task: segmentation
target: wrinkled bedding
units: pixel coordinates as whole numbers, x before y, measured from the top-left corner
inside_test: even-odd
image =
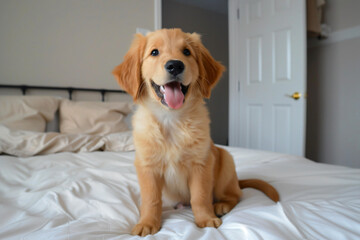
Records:
[[[103,135],[76,134],[53,132],[38,132],[19,130],[12,130],[1,124],[0,125],[0,153],[21,157],[27,157],[37,155],[43,155],[62,152],[76,152],[74,153],[82,152],[105,151],[117,152],[120,151],[131,151],[135,149],[133,142],[132,131],[127,131]]]
[[[139,217],[140,194],[133,162],[135,156],[134,152],[98,152],[68,153],[67,152],[24,158],[0,155],[0,239],[67,239],[142,239],[129,234]],[[239,178],[260,178],[271,183],[278,189],[281,199],[280,203],[275,204],[262,193],[253,189],[245,189],[241,202],[229,213],[222,217],[223,224],[217,229],[196,227],[191,208],[175,209],[165,201],[163,209],[161,231],[154,235],[149,235],[144,239],[299,239],[360,239],[360,170],[336,166],[315,163],[300,157],[235,148],[227,148],[235,158],[236,168]]]

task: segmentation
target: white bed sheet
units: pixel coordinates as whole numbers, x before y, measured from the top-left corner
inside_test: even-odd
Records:
[[[64,239],[68,240],[77,239],[142,239],[129,234],[139,217],[140,195],[135,170],[133,166],[134,152],[94,152],[92,153],[61,153],[25,158],[19,158],[8,156],[0,156],[0,239]],[[165,204],[162,216],[162,228],[157,234],[148,236],[143,239],[291,239],[360,239],[360,170],[336,166],[315,163],[300,157],[235,148],[227,148],[234,156],[239,178],[261,178],[273,184],[280,193],[281,201],[275,204],[260,192],[253,189],[245,189],[242,201],[229,213],[222,217],[223,224],[217,229],[211,228],[197,228],[190,208],[176,210]]]

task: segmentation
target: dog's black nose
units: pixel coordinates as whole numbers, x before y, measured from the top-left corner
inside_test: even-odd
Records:
[[[165,65],[165,67],[166,71],[170,73],[171,75],[176,76],[181,73],[182,73],[185,67],[184,63],[182,61],[176,60],[169,60]]]

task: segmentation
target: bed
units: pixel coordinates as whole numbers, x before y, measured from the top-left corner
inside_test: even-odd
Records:
[[[135,154],[131,134],[131,129],[124,127],[116,132],[101,125],[102,119],[98,119],[77,132],[78,127],[69,116],[83,109],[96,107],[96,111],[105,106],[98,107],[95,103],[79,105],[64,99],[47,99],[47,106],[54,102],[51,109],[46,109],[38,103],[33,106],[38,107],[33,113],[37,118],[28,114],[12,121],[4,120],[4,106],[10,103],[8,96],[5,100],[0,98],[0,167],[0,239],[143,239],[129,234],[139,217],[140,194],[133,162]],[[162,217],[162,228],[157,234],[144,237],[147,239],[360,239],[360,169],[315,163],[305,158],[283,154],[223,146],[233,155],[239,179],[259,178],[269,182],[279,191],[281,201],[275,204],[262,193],[253,189],[245,189],[241,202],[229,213],[222,217],[223,224],[217,229],[196,227],[191,208],[174,209],[170,203],[164,202]],[[73,107],[72,111],[61,110],[60,119],[60,132],[46,132],[46,125],[51,121],[62,106]],[[121,104],[121,110],[107,105],[105,113],[117,112],[125,116],[131,114],[132,106],[127,104]],[[30,125],[13,122],[34,120]],[[68,122],[67,127],[61,126],[65,118]],[[87,112],[79,115],[84,116],[94,116]],[[34,132],[34,122],[39,125]],[[18,97],[11,101],[19,101]]]

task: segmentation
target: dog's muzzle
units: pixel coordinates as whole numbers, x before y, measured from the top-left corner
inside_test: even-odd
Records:
[[[178,109],[182,106],[185,101],[185,96],[188,90],[189,86],[186,86],[177,81],[172,81],[164,85],[158,85],[153,81],[151,81],[151,84],[155,92],[160,99],[162,104],[173,109]]]
[[[164,66],[165,70],[169,73],[169,78],[168,82],[164,85],[158,85],[153,81],[150,82],[154,90],[157,95],[161,100],[162,104],[173,109],[179,109],[183,104],[185,100],[185,96],[188,90],[188,86],[182,85],[182,73],[184,72],[185,66],[183,62],[178,60],[169,60]]]

